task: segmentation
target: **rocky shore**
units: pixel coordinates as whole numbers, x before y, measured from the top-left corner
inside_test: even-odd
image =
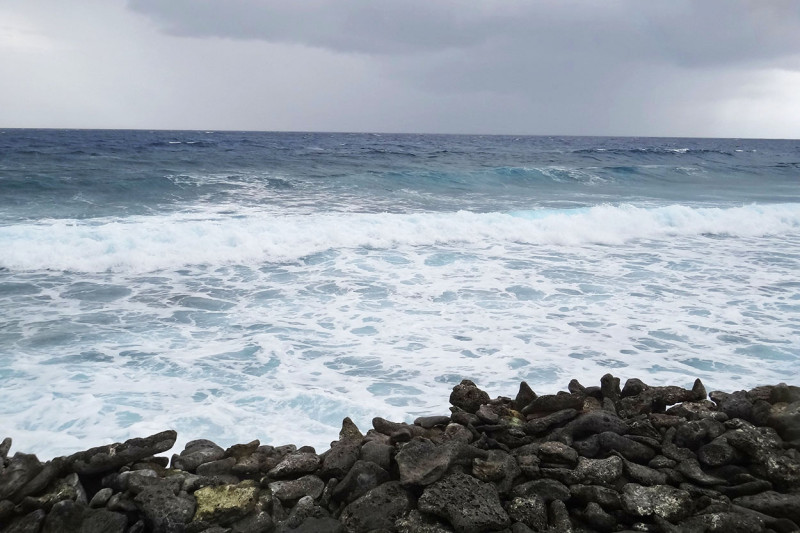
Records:
[[[171,458],[156,456],[171,449],[177,437],[174,431],[95,448],[42,463],[36,456],[19,452],[9,457],[10,438],[0,443],[0,532],[136,533],[143,532],[231,533],[260,532],[332,533],[336,532],[475,533],[494,531],[525,533],[532,531],[579,532],[647,531],[658,532],[800,532],[800,388],[783,384],[730,393],[707,393],[699,379],[691,390],[675,387],[654,387],[632,378],[621,387],[619,379],[607,374],[598,386],[585,387],[573,379],[565,393],[538,396],[523,382],[516,396],[492,399],[471,381],[462,381],[450,394],[451,414],[418,418],[412,425],[376,418],[366,434],[345,418],[338,441],[322,454],[310,447],[260,445],[258,440],[224,449],[207,440],[194,440]]]

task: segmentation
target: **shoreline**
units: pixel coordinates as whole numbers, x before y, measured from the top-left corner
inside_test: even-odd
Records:
[[[345,532],[389,531],[410,532],[649,531],[800,531],[800,387],[783,384],[757,387],[748,391],[707,392],[699,379],[690,390],[673,386],[649,386],[637,379],[620,380],[607,373],[598,386],[585,386],[572,379],[564,393],[537,395],[524,381],[514,397],[491,398],[470,380],[463,380],[451,393],[449,415],[419,417],[412,425],[375,418],[365,434],[346,417],[338,439],[323,454],[306,445],[262,446],[258,440],[224,449],[209,440],[193,440],[170,458],[157,456],[173,449],[178,434],[171,430],[42,462],[34,455],[14,451],[9,437],[0,443],[0,531],[169,532]]]

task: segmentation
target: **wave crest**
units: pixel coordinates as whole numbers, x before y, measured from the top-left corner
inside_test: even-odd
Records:
[[[693,207],[680,205],[651,208],[605,205],[582,209],[517,211],[508,213],[479,213],[464,211],[447,213],[391,214],[332,213],[297,216],[278,216],[255,212],[230,215],[177,213],[165,215],[85,220],[53,220],[0,227],[1,268],[16,270],[38,270],[43,269],[86,272],[121,271],[147,272],[193,265],[246,264],[293,261],[328,249],[383,248],[456,244],[486,247],[498,243],[574,246],[593,244],[617,245],[641,239],[662,239],[680,236],[722,235],[734,237],[755,237],[800,231],[800,204],[777,204],[723,208]]]

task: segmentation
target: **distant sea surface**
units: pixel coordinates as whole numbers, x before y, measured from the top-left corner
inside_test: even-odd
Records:
[[[46,457],[172,428],[179,432],[179,443],[206,437],[224,446],[257,438],[272,444],[310,444],[326,450],[347,415],[365,432],[376,415],[395,420],[446,413],[450,389],[465,377],[494,395],[513,395],[523,379],[541,394],[564,389],[572,377],[594,386],[605,372],[654,384],[690,385],[699,376],[709,389],[734,390],[783,381],[800,385],[800,141],[716,139],[474,136],[172,131],[0,130],[0,435],[14,438],[14,448]]]

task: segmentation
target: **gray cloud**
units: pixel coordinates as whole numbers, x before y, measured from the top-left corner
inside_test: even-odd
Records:
[[[305,0],[298,2],[270,0],[129,0],[129,8],[155,19],[170,35],[251,39],[302,44],[347,53],[378,54],[417,54],[452,49],[499,49],[514,56],[524,67],[526,57],[553,54],[564,59],[577,57],[594,58],[613,57],[617,61],[655,61],[684,66],[704,66],[771,61],[800,52],[800,5],[793,1],[723,0],[644,2],[633,0],[535,2],[524,0],[488,0],[469,2],[450,0],[405,0],[401,2],[376,2],[372,0]]]

